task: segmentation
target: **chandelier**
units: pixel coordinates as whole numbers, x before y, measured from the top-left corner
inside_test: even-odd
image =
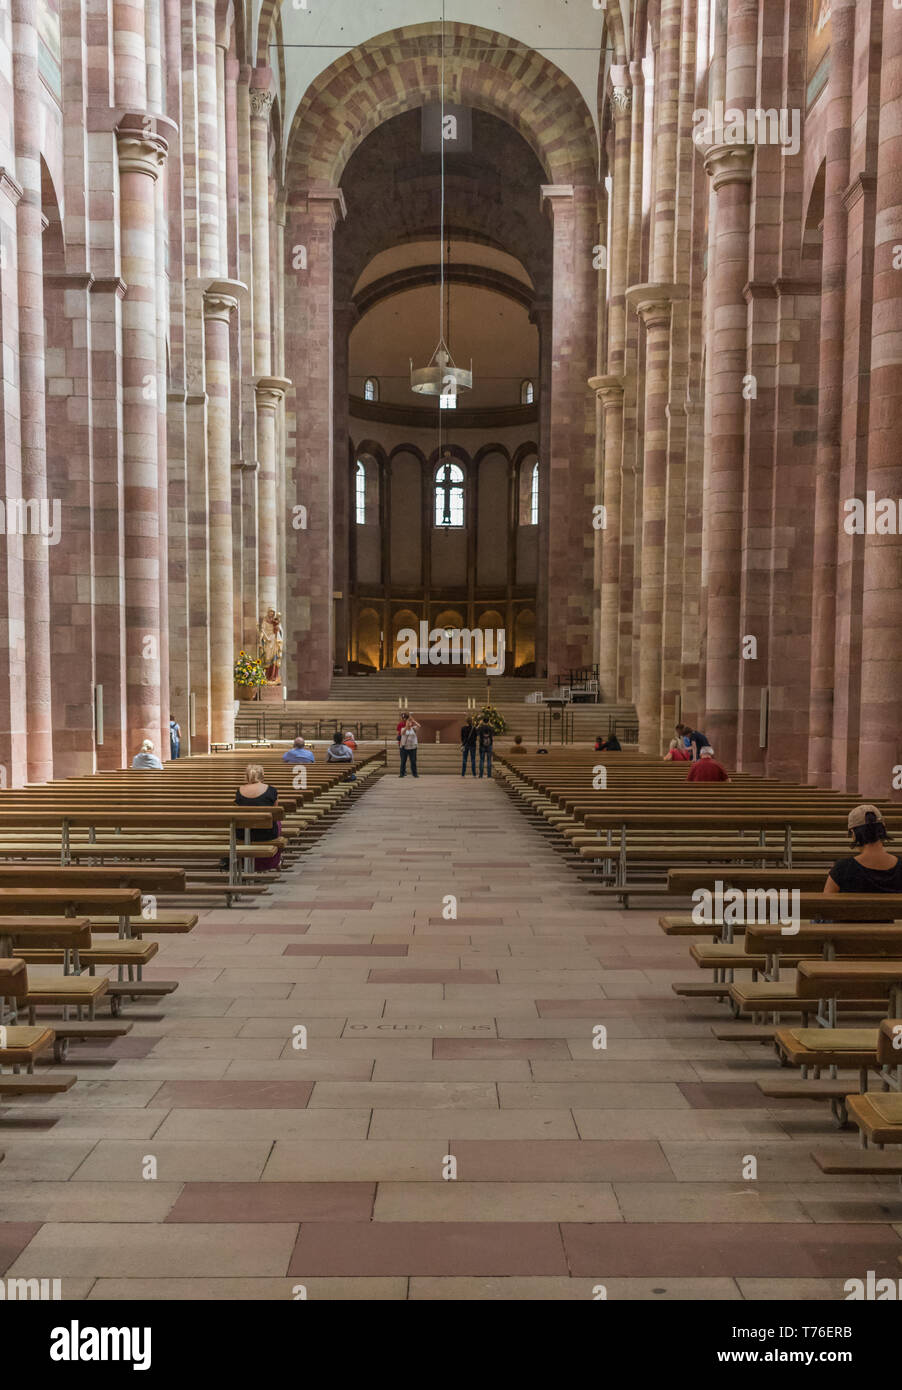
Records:
[[[459,391],[472,389],[472,363],[469,371],[456,366],[445,338],[445,81],[445,4],[443,0],[441,27],[441,105],[440,128],[440,260],[439,337],[437,345],[427,366],[415,369],[411,357],[410,362],[410,386],[412,391],[421,395],[440,398],[449,396],[456,397]],[[450,321],[450,302],[447,315]]]

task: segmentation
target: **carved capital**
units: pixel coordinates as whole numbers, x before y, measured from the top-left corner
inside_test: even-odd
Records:
[[[590,378],[588,382],[589,388],[594,391],[597,398],[602,401],[606,409],[616,407],[622,403],[625,381],[624,377],[616,375],[608,375]]]
[[[612,89],[610,101],[612,114],[615,121],[630,116],[632,112],[632,87],[623,85],[615,85]]]
[[[267,376],[258,378],[255,384],[255,391],[257,408],[275,410],[283,399],[287,391],[292,385],[292,381],[286,378]]]
[[[146,128],[142,130],[120,126],[116,131],[119,169],[120,173],[140,173],[156,180],[164,164],[168,151],[167,140]]]
[[[647,328],[670,325],[673,302],[688,299],[688,286],[667,282],[653,282],[630,287],[626,293],[626,301],[642,319]]]
[[[251,88],[249,92],[250,109],[252,117],[263,119],[268,122],[274,98],[272,91],[258,88]]]
[[[709,146],[704,153],[704,165],[706,173],[711,177],[715,191],[728,184],[734,183],[751,184],[755,145],[742,143],[722,143]]]

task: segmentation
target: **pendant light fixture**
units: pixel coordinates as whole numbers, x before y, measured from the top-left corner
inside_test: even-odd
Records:
[[[415,369],[410,358],[410,385],[413,392],[421,395],[440,398],[447,395],[456,396],[460,390],[472,389],[472,363],[469,371],[456,366],[445,338],[445,86],[445,0],[443,0],[441,27],[441,105],[440,128],[440,250],[439,341],[427,367]]]

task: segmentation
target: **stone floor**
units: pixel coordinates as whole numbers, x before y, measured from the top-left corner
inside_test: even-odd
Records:
[[[825,1178],[809,1156],[812,1149],[857,1143],[834,1132],[826,1106],[764,1101],[754,1083],[776,1066],[766,1049],[714,1041],[723,1006],[675,998],[671,980],[692,977],[685,944],[663,938],[653,912],[604,910],[495,783],[440,777],[401,781],[390,775],[373,787],[265,901],[249,911],[207,911],[191,936],[163,939],[155,975],[180,979],[180,989],[157,1008],[132,1007],[133,1034],[113,1045],[72,1049],[79,1083],[68,1095],[5,1106],[0,1126],[0,1274],[62,1278],[64,1296],[79,1298],[204,1299],[308,1298],[343,1299],[593,1299],[682,1299],[841,1298],[848,1278],[902,1276],[902,1201],[897,1180]],[[604,1048],[593,1044],[598,1024],[608,1031]],[[756,1159],[757,1181],[742,1176]]]

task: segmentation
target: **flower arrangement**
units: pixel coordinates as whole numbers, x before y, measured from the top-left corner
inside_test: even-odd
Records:
[[[234,663],[233,676],[236,685],[254,688],[258,688],[264,685],[266,681],[265,669],[260,659],[250,655],[242,649]]]
[[[481,710],[476,720],[477,724],[487,719],[492,729],[495,734],[501,734],[505,732],[507,728],[506,722],[497,708],[491,705],[485,705]]]

